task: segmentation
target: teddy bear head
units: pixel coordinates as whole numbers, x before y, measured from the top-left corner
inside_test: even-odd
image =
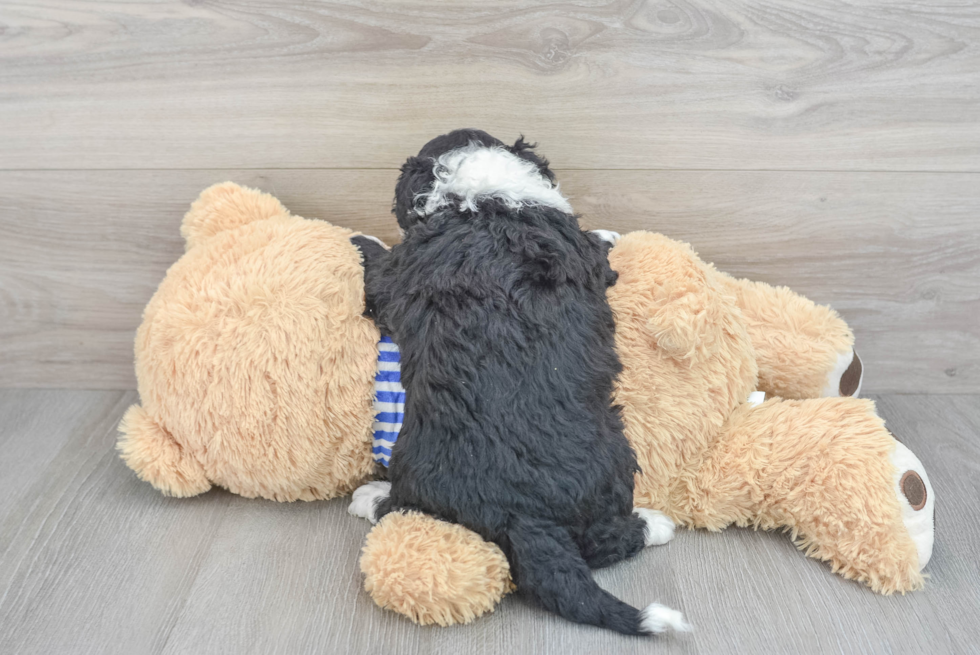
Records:
[[[123,423],[120,450],[131,468],[167,494],[192,496],[216,484],[244,496],[284,500],[328,498],[348,492],[374,470],[370,450],[373,380],[379,334],[364,312],[361,256],[349,241],[351,232],[322,221],[293,217],[274,197],[226,182],[205,190],[187,213],[181,228],[188,250],[171,268],[145,310],[135,343],[137,377],[142,406],[133,406]]]

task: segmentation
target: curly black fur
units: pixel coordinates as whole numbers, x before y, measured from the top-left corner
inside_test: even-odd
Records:
[[[406,400],[404,424],[390,461],[391,495],[377,507],[377,517],[397,509],[418,510],[468,527],[504,549],[517,588],[548,609],[574,621],[602,626],[628,634],[640,634],[639,612],[596,586],[589,571],[635,555],[644,545],[644,522],[633,513],[633,483],[638,461],[624,435],[619,408],[611,404],[614,381],[621,369],[614,347],[614,320],[604,293],[617,280],[607,261],[605,243],[579,228],[576,217],[542,205],[514,209],[492,199],[484,200],[473,213],[449,205],[426,217],[419,216],[414,199],[431,183],[433,158],[474,141],[496,146],[502,143],[483,132],[468,129],[436,138],[403,166],[394,208],[406,236],[389,252],[367,239],[355,238],[365,257],[367,305],[380,328],[400,345]],[[510,151],[535,163],[549,180],[554,180],[546,161],[521,139]]]

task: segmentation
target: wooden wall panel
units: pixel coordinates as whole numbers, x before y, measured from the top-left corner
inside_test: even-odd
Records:
[[[309,168],[394,167],[433,135],[456,127],[477,126],[511,139],[521,132],[541,142],[559,168],[638,168],[980,171],[980,7],[975,3],[838,2],[833,0],[692,0],[633,0],[558,2],[309,1],[107,2],[7,0],[0,9],[0,168]]]

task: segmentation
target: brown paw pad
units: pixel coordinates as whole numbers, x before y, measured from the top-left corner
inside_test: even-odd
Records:
[[[900,488],[903,494],[913,509],[917,511],[922,509],[926,505],[927,497],[927,489],[925,483],[916,471],[909,470],[904,473],[900,480]]]
[[[855,350],[851,363],[842,375],[840,380],[839,389],[840,396],[845,397],[853,396],[859,390],[863,372],[862,361]]]

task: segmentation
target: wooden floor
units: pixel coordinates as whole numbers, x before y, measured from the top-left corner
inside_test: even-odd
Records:
[[[4,0],[0,5],[0,448],[0,653],[499,653],[672,652],[885,653],[980,652],[980,241],[980,3],[854,0],[573,0],[562,2],[519,0],[135,0]],[[464,628],[420,628],[374,606],[362,590],[356,560],[368,526],[345,515],[344,502],[280,505],[214,491],[194,500],[168,500],[137,480],[112,452],[117,419],[135,397],[131,347],[142,309],[182,249],[180,217],[203,187],[229,179],[274,193],[294,212],[396,240],[390,205],[398,165],[435,134],[466,125],[539,142],[586,226],[626,231],[647,228],[687,241],[722,270],[795,289],[840,311],[854,329],[867,370],[864,392],[880,394],[880,411],[926,464],[940,498],[936,549],[926,590],[905,597],[881,598],[799,555],[784,536],[735,530],[719,535],[691,533],[598,576],[603,585],[634,604],[658,600],[684,609],[698,630],[691,636],[643,642],[568,624],[511,598],[492,616]]]
[[[0,391],[0,615],[0,652],[14,654],[103,653],[279,653],[436,655],[522,653],[573,655],[580,653],[976,653],[980,647],[980,396],[891,395],[878,398],[880,413],[925,464],[936,491],[937,539],[926,589],[905,596],[883,597],[831,573],[826,565],[803,557],[784,535],[732,529],[719,534],[681,531],[670,545],[645,550],[637,559],[596,574],[601,585],[636,605],[656,600],[683,609],[697,629],[692,635],[641,640],[565,622],[513,597],[506,599],[495,613],[468,626],[421,628],[374,605],[364,591],[356,560],[369,524],[346,515],[346,501],[283,504],[239,498],[219,489],[193,499],[167,499],[136,479],[113,452],[116,422],[135,395],[128,391]]]

